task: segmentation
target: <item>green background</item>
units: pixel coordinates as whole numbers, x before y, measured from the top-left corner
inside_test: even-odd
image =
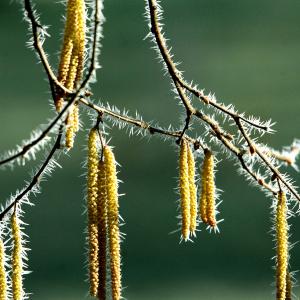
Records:
[[[274,299],[273,270],[274,243],[271,236],[270,201],[262,193],[251,187],[237,173],[232,163],[224,160],[218,164],[217,185],[222,191],[221,218],[226,219],[220,226],[221,234],[211,234],[202,227],[193,243],[179,243],[179,233],[169,234],[177,228],[177,195],[175,191],[177,180],[177,150],[174,143],[155,136],[149,138],[129,137],[127,132],[114,129],[108,130],[117,160],[121,165],[119,177],[123,182],[118,190],[126,195],[120,198],[121,213],[126,223],[121,229],[127,236],[122,246],[124,297],[130,300],[207,299]],[[291,143],[294,137],[300,137],[300,87],[299,83],[300,65],[300,2],[295,0],[278,1],[254,0],[249,1],[217,0],[195,1],[164,0],[162,4],[165,10],[165,28],[176,60],[183,62],[180,67],[188,80],[192,79],[208,92],[212,90],[221,101],[235,104],[238,110],[276,121],[276,134],[264,137],[263,141],[278,149]],[[29,268],[34,272],[26,277],[26,289],[34,294],[29,299],[83,299],[87,295],[85,243],[84,187],[85,181],[83,164],[86,159],[86,134],[92,123],[83,115],[84,125],[76,140],[75,148],[59,159],[63,169],[56,169],[52,177],[42,184],[42,193],[31,198],[36,207],[26,207],[25,222],[29,224],[25,231],[29,236]],[[143,40],[148,29],[144,16],[144,0],[119,1],[105,1],[104,13],[106,18],[100,61],[103,68],[98,73],[98,81],[93,87],[94,98],[129,110],[133,116],[136,110],[148,121],[152,120],[164,126],[171,123],[178,127],[183,117],[182,109],[173,98],[167,76],[164,78],[149,40]],[[44,73],[33,52],[24,47],[28,37],[19,1],[0,1],[0,104],[1,152],[11,149],[40,124],[55,115],[49,105],[50,95]],[[36,0],[36,8],[41,14],[41,23],[50,25],[49,32],[51,36],[45,43],[52,64],[56,66],[61,43],[63,6],[55,1]],[[9,169],[0,173],[0,198],[1,204],[30,178],[28,173],[38,162],[32,161],[24,167],[16,167],[12,173]],[[292,251],[291,267],[294,271],[300,268],[300,252],[298,243]],[[298,216],[292,219],[292,243],[299,240],[300,220]],[[300,182],[300,175],[289,169],[296,182]],[[300,295],[299,287],[295,292]],[[202,163],[198,160],[198,169]]]

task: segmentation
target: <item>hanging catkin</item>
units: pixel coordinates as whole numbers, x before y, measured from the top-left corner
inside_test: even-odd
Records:
[[[197,224],[197,194],[195,182],[195,165],[194,156],[190,146],[188,144],[187,150],[188,156],[187,154],[188,168],[189,187],[190,197],[190,234],[195,235]]]
[[[111,277],[112,295],[112,300],[119,300],[121,297],[121,268],[120,245],[119,216],[118,189],[118,188],[115,157],[110,147],[106,145],[103,149],[103,153],[105,165],[106,182],[107,204],[107,214],[108,228],[109,244],[110,266]]]
[[[83,71],[83,66],[85,47],[85,21],[86,17],[85,12],[85,4],[84,0],[69,0],[67,4],[67,12],[63,44],[58,72],[58,79],[67,89],[72,90],[75,88],[81,79]],[[69,114],[66,120],[66,147],[71,148],[73,147],[75,131],[78,131],[78,127],[79,121],[78,122],[79,114],[78,107],[72,106],[69,110]],[[58,91],[55,101],[56,108],[58,112],[61,111],[66,95],[63,91]]]
[[[182,237],[185,241],[189,239],[190,229],[190,187],[189,177],[188,154],[188,146],[186,141],[182,139],[180,146],[179,169],[179,187],[181,200],[180,204],[181,208],[181,218],[182,222],[181,227]]]
[[[288,230],[287,215],[287,211],[286,196],[284,192],[280,191],[278,194],[277,212],[276,219],[276,229],[277,251],[277,263],[276,286],[276,292],[277,300],[286,300],[287,285],[286,278],[287,280],[288,257]]]
[[[98,169],[99,159],[97,147],[98,135],[97,130],[94,128],[90,130],[88,142],[88,163],[87,186],[87,190],[88,194],[87,198],[88,218],[88,233],[89,255],[89,269],[90,291],[90,295],[95,297],[97,296],[99,280],[98,277],[98,270],[99,266],[98,257],[98,216],[97,212],[98,208],[97,201],[98,203]]]
[[[20,228],[19,221],[15,212],[14,212],[11,218],[12,236],[13,243],[12,256],[12,292],[13,300],[22,300],[24,296],[22,277],[23,272],[22,251],[21,232]]]
[[[106,264],[107,232],[107,203],[106,182],[105,165],[104,161],[100,161],[98,169],[98,230],[99,256],[98,254],[99,260],[99,275],[98,298],[100,300],[106,300]]]
[[[8,295],[7,294],[7,276],[5,268],[5,254],[4,245],[2,239],[0,239],[0,300],[7,300]]]
[[[215,209],[216,205],[215,200],[215,189],[214,166],[214,157],[211,151],[205,148],[204,154],[204,158],[201,182],[202,180],[202,190],[200,200],[200,215],[203,222],[213,227],[215,227],[217,223],[216,220],[216,213]]]

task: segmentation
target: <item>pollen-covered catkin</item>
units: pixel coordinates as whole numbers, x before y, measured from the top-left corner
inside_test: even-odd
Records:
[[[87,198],[88,218],[88,233],[89,255],[89,269],[90,291],[90,295],[95,297],[97,296],[99,279],[98,278],[98,270],[99,266],[98,257],[98,217],[97,213],[98,207],[97,203],[98,201],[98,170],[99,158],[97,146],[98,136],[97,130],[94,128],[90,130],[88,142],[88,163],[87,186],[87,190],[88,194]]]
[[[109,244],[110,266],[111,277],[112,295],[112,300],[119,300],[121,297],[121,267],[120,244],[119,217],[118,189],[118,188],[115,157],[110,147],[106,145],[103,149],[103,153],[105,166],[106,182],[107,204],[107,216],[108,228]]]
[[[85,33],[86,29],[85,18],[86,20],[85,11],[85,0],[69,0],[67,4],[67,13],[63,44],[58,72],[58,79],[67,89],[72,90],[75,88],[81,79],[83,71],[83,67],[85,47]],[[67,119],[66,138],[66,147],[71,148],[73,147],[73,142],[75,134],[78,130],[79,117],[78,108],[70,108],[70,115]],[[58,112],[61,111],[66,95],[64,91],[58,91],[55,101],[56,108]]]
[[[104,161],[100,161],[98,168],[98,230],[99,256],[98,254],[99,260],[99,274],[98,297],[99,300],[106,300],[106,264],[107,232],[107,203],[106,182],[105,165]]]
[[[199,207],[200,217],[203,222],[207,224],[208,221],[207,216],[207,186],[206,182],[207,178],[207,165],[208,161],[205,155],[204,157],[202,169],[201,180],[201,191],[199,203]]]
[[[24,294],[22,278],[23,271],[22,252],[21,230],[20,229],[19,221],[17,218],[16,213],[13,213],[12,218],[11,216],[12,236],[13,243],[12,256],[12,292],[13,300],[21,300],[24,298]]]
[[[210,226],[215,227],[217,223],[216,222],[216,216],[215,205],[216,207],[215,198],[215,188],[214,167],[214,157],[211,151],[205,151],[205,160],[207,160],[206,168],[206,193],[207,209],[206,207],[207,212],[206,214],[207,218],[207,222]]]
[[[203,163],[201,180],[202,184],[202,189],[199,204],[200,216],[203,222],[211,226],[211,227],[215,227],[217,223],[216,220],[216,215],[215,206],[216,208],[215,199],[215,189],[214,166],[214,157],[211,151],[205,148],[204,153],[204,159]]]
[[[8,295],[7,294],[7,276],[5,268],[5,256],[4,245],[2,239],[0,239],[0,300],[7,300]]]
[[[292,300],[292,280],[290,272],[287,269],[286,284],[286,293],[285,300]]]
[[[180,146],[179,169],[179,187],[181,200],[180,204],[181,208],[181,216],[182,222],[181,227],[182,237],[185,241],[189,239],[190,229],[190,186],[189,177],[188,154],[188,146],[186,141],[182,139]]]
[[[190,201],[190,231],[192,235],[195,235],[197,224],[197,194],[195,182],[195,165],[194,156],[190,146],[188,144],[188,150],[187,148],[188,156],[187,154],[189,176],[188,174],[189,181]]]
[[[277,300],[286,300],[286,291],[287,285],[286,278],[287,280],[288,257],[288,232],[287,213],[287,209],[286,196],[284,192],[280,191],[278,194],[277,212],[276,219],[276,229],[277,251],[277,268],[276,281],[276,285],[277,291],[276,289]]]

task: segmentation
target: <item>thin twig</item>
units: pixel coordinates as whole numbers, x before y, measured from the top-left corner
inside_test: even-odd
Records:
[[[44,50],[42,44],[40,40],[40,31],[43,27],[39,24],[35,15],[32,8],[31,1],[29,0],[24,0],[24,6],[25,10],[27,13],[28,20],[30,21],[33,39],[33,45],[39,57],[45,71],[47,75],[52,95],[53,99],[55,99],[55,91],[54,84],[64,91],[68,94],[72,94],[73,92],[64,87],[58,80],[53,71],[48,61],[47,56],[47,55]]]
[[[224,105],[219,104],[215,101],[211,101],[210,97],[204,95],[203,91],[200,91],[192,87],[185,82],[177,68],[167,47],[166,41],[161,32],[161,27],[159,23],[158,8],[157,0],[148,0],[151,27],[151,31],[154,36],[155,42],[160,52],[162,58],[167,68],[169,74],[175,86],[179,96],[186,110],[189,111],[191,116],[195,116],[204,121],[210,126],[216,136],[224,145],[228,149],[239,159],[244,170],[260,184],[274,193],[274,190],[261,179],[258,178],[246,165],[238,148],[222,134],[219,125],[210,118],[201,112],[195,109],[189,99],[186,95],[184,89],[190,92],[202,100],[208,105],[211,105],[229,116],[234,120],[239,131],[246,141],[249,147],[251,154],[254,150],[264,163],[281,181],[295,198],[300,201],[300,196],[291,185],[286,182],[280,172],[273,166],[255,143],[246,133],[241,122],[242,121],[254,127],[267,131],[269,128],[265,126],[261,126],[250,121],[242,116],[231,111],[225,108]]]
[[[164,135],[171,137],[178,138],[181,136],[182,131],[172,131],[166,130],[156,127],[153,126],[146,122],[114,112],[113,111],[103,107],[101,107],[82,97],[80,97],[79,102],[89,107],[99,113],[106,114],[116,119],[143,129],[147,131],[151,134],[155,134],[156,133]],[[203,144],[196,140],[186,135],[184,135],[184,137],[189,143],[194,144],[197,148],[201,147],[203,149],[205,148]]]
[[[59,149],[60,149],[60,145],[62,136],[62,132],[60,129],[56,140],[53,147],[49,153],[47,157],[40,168],[34,176],[29,184],[21,193],[17,195],[13,201],[0,213],[0,220],[1,222],[3,218],[23,197],[33,189],[33,187],[39,183],[41,176],[46,168],[50,162],[55,152]]]

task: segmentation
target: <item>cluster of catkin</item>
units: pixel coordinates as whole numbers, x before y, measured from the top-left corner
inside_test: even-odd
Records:
[[[85,6],[84,0],[68,0],[67,5],[66,21],[65,28],[64,37],[57,77],[60,83],[66,88],[71,91],[77,86],[81,79],[83,71],[84,62],[86,21]],[[78,103],[75,103],[70,109],[66,121],[66,148],[72,148],[73,146],[75,133],[79,130],[79,112]],[[67,96],[65,92],[58,89],[55,101],[56,109],[59,113],[62,109]]]
[[[197,204],[197,191],[195,183],[195,164],[193,152],[189,144],[186,140],[182,139],[180,146],[179,171],[179,186],[181,201],[180,200],[181,214],[181,229],[182,237],[185,241],[190,239],[190,235],[195,236],[197,224],[197,219],[200,217],[203,222],[214,228],[215,228],[217,224],[216,220],[215,197],[214,162],[214,158],[212,152],[207,149],[204,150],[204,159],[201,179],[202,183],[202,186],[199,204]],[[199,217],[197,210],[199,205]]]
[[[106,299],[107,267],[109,260],[111,281],[111,292],[113,300],[119,300],[121,297],[121,268],[120,245],[119,216],[118,191],[116,164],[114,155],[110,147],[106,145],[102,147],[102,155],[100,155],[98,150],[99,136],[97,129],[93,128],[89,133],[88,148],[87,199],[88,217],[88,230],[89,262],[90,295],[96,297],[100,300]]]
[[[23,252],[22,239],[20,225],[16,212],[14,212],[11,218],[11,228],[13,245],[12,249],[11,258],[11,286],[12,296],[11,294],[13,300],[20,300],[24,299],[25,293],[23,287],[23,281],[22,276],[24,272],[23,262],[22,255],[23,257],[22,250]],[[0,239],[0,300],[7,300],[9,295],[8,282],[8,274],[6,270],[6,266],[5,249],[4,245],[3,240]]]

